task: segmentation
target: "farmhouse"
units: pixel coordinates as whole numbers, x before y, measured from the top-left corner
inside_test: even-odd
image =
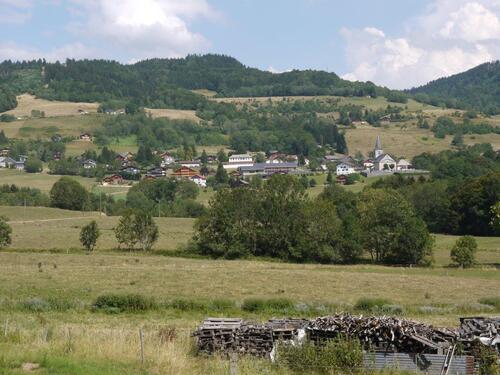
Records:
[[[15,164],[15,169],[20,170],[24,170],[25,168],[25,162],[23,161],[16,161]]]
[[[178,161],[175,163],[179,164],[183,167],[192,168],[199,168],[200,166],[200,162],[194,160],[191,160],[187,161]]]
[[[103,177],[102,184],[103,186],[116,185],[120,185],[124,183],[124,180],[121,175],[115,174],[104,178]]]
[[[147,172],[146,177],[158,178],[165,177],[166,175],[166,173],[164,169],[160,167],[156,167],[149,169]]]
[[[341,163],[336,166],[336,174],[339,175],[347,175],[355,173],[355,165],[351,163],[346,161]]]
[[[175,158],[169,153],[168,152],[164,152],[160,154],[160,158],[162,159],[161,164],[162,167],[172,164],[175,162]]]
[[[198,175],[193,176],[189,177],[189,180],[193,182],[197,185],[202,188],[204,188],[207,186],[206,179],[204,176]]]
[[[198,175],[198,172],[195,170],[191,168],[186,166],[183,166],[174,171],[173,176],[176,177],[193,177]]]
[[[91,134],[87,133],[82,133],[79,137],[80,140],[83,141],[92,141],[92,137]]]
[[[132,159],[133,158],[133,154],[130,152],[121,152],[123,153],[118,153],[116,157],[116,160],[123,161],[127,161]]]
[[[0,168],[9,168],[15,165],[16,163],[17,162],[13,159],[9,157],[2,157],[4,156],[0,157]]]
[[[97,162],[91,159],[86,159],[82,164],[83,168],[86,169],[92,169],[97,167]]]

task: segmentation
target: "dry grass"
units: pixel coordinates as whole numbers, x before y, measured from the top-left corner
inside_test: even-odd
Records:
[[[201,121],[196,115],[196,111],[192,110],[165,109],[153,109],[145,108],[146,113],[150,113],[153,118],[167,117],[171,119],[178,120],[189,120],[197,122]]]
[[[24,94],[17,97],[18,103],[17,107],[4,113],[11,114],[18,117],[31,116],[31,111],[34,110],[44,111],[46,117],[79,115],[78,109],[92,113],[96,113],[99,105],[98,103],[80,103],[56,101],[50,101],[43,99],[39,99],[34,96],[28,94]]]
[[[118,247],[113,229],[117,225],[119,217],[100,216],[97,212],[89,212],[71,211],[40,207],[0,207],[0,214],[8,217],[13,230],[12,241],[12,248],[21,249],[57,249],[82,248],[79,239],[79,234],[82,227],[92,220],[96,220],[102,233],[98,241],[97,249],[112,249]],[[192,237],[194,219],[184,218],[155,218],[160,230],[159,241],[155,244],[154,249],[161,250],[173,250],[186,243]]]
[[[44,192],[49,192],[55,182],[56,182],[63,176],[57,175],[51,175],[44,172],[31,174],[23,171],[14,170],[10,169],[0,168],[0,184],[14,184],[21,187],[27,187],[36,188]],[[70,177],[76,180],[89,190],[96,186],[97,182],[96,179],[77,176],[72,176]]]

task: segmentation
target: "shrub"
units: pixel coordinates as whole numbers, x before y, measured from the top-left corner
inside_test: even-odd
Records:
[[[50,303],[41,298],[37,297],[32,297],[34,298],[29,298],[23,301],[22,303],[22,307],[26,310],[32,312],[44,312],[50,310]]]
[[[475,263],[475,253],[477,249],[477,243],[473,236],[463,236],[458,239],[453,247],[451,251],[451,258],[454,264],[465,268],[470,267]]]
[[[294,304],[291,300],[283,298],[267,299],[251,298],[244,301],[241,307],[242,311],[255,312],[265,312],[263,311],[273,312],[280,311],[278,312],[290,311],[294,311]]]
[[[482,298],[477,301],[481,304],[488,305],[492,306],[498,310],[500,310],[500,297],[484,297],[486,298]]]
[[[179,298],[180,299],[175,299],[171,301],[167,304],[167,308],[168,307],[176,309],[183,311],[204,311],[208,310],[208,306],[206,303],[199,301],[191,299],[187,299]]]
[[[106,310],[110,312],[122,312],[126,311],[133,312],[150,310],[156,308],[156,304],[153,298],[137,294],[126,294],[122,295],[112,294],[98,296],[93,305],[94,309],[101,310]]]
[[[216,299],[211,301],[210,306],[210,310],[215,311],[223,312],[224,311],[230,311],[236,309],[236,305],[234,301],[223,299]]]
[[[371,311],[381,310],[385,304],[387,307],[388,305],[392,305],[390,301],[386,299],[382,298],[361,297],[363,298],[358,299],[354,307],[357,310],[373,312]]]
[[[405,313],[405,309],[403,306],[394,304],[385,304],[387,305],[383,305],[380,309],[380,312],[382,312],[386,314],[395,315],[401,315]]]
[[[309,341],[297,346],[283,343],[278,345],[277,358],[278,365],[288,368],[298,373],[308,373],[315,372],[324,374],[334,373],[331,371],[349,372],[361,366],[363,361],[363,355],[361,347],[358,341],[350,340],[341,338],[329,341],[322,345],[317,345]]]

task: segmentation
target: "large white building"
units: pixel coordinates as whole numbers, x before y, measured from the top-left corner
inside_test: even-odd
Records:
[[[241,167],[250,167],[254,165],[253,159],[251,155],[247,154],[234,154],[229,157],[229,161],[228,163],[224,163],[223,166],[226,169],[237,169]]]

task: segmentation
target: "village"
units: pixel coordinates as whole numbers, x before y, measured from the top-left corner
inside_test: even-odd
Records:
[[[114,154],[114,162],[103,164],[94,159],[86,157],[86,153],[76,157],[75,161],[85,175],[99,168],[105,172],[100,179],[102,186],[129,185],[134,181],[142,179],[154,179],[166,177],[172,177],[180,179],[188,179],[201,188],[207,188],[207,178],[214,175],[219,165],[225,170],[232,182],[231,187],[248,184],[252,177],[266,179],[275,174],[288,174],[300,176],[322,173],[327,173],[335,175],[335,182],[339,184],[345,184],[353,180],[348,176],[360,175],[367,177],[392,175],[396,173],[427,174],[427,171],[415,170],[409,161],[403,158],[399,158],[384,151],[380,136],[377,136],[372,153],[366,159],[342,154],[333,153],[316,160],[313,166],[309,159],[296,155],[292,155],[273,150],[264,153],[260,152],[226,155],[222,150],[216,155],[209,155],[205,152],[191,160],[182,160],[176,157],[175,152],[165,151],[153,151],[154,165],[146,165],[137,161],[137,155],[127,151]],[[24,155],[19,155],[17,160],[9,155],[9,148],[0,151],[0,168],[14,168],[20,171],[24,170],[28,157]],[[79,137],[80,142],[92,142],[94,137],[89,133],[82,133]],[[61,161],[65,156],[60,152],[55,152],[52,156],[54,162]]]

